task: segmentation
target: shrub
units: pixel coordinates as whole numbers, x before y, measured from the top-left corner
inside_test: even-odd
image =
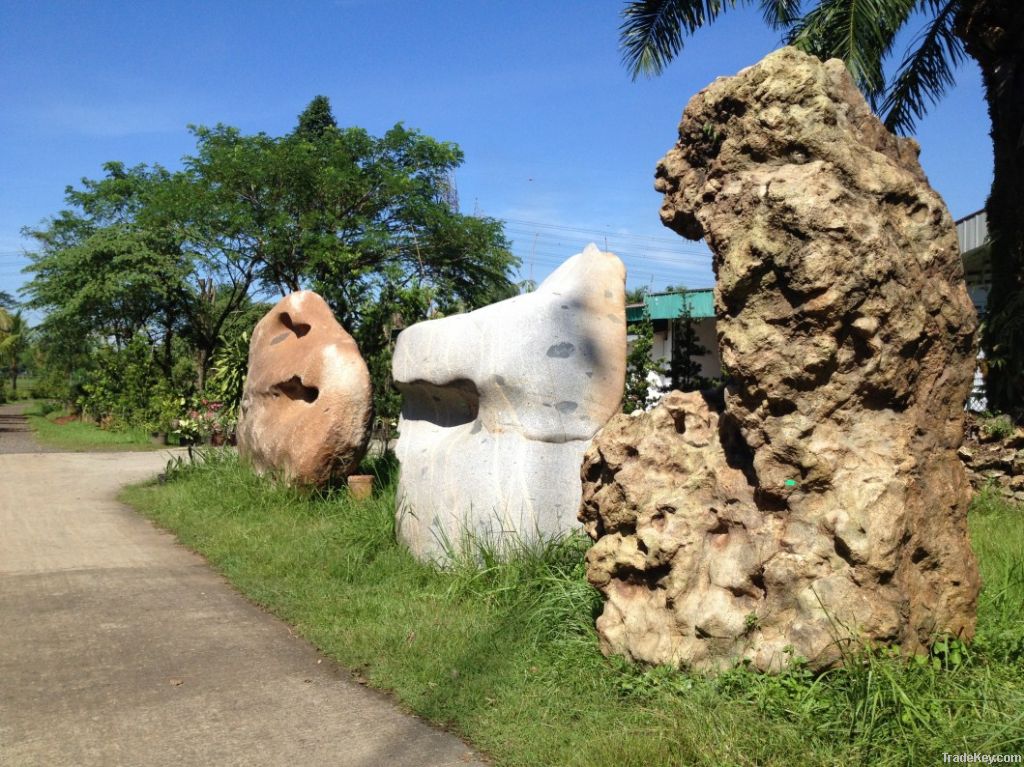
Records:
[[[1009,415],[1003,414],[989,414],[980,421],[980,429],[983,436],[991,440],[1003,440],[1013,435],[1015,428],[1012,420]]]

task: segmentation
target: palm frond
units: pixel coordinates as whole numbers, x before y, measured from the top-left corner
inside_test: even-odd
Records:
[[[964,48],[954,29],[956,12],[960,0],[947,0],[943,3],[929,1],[936,13],[909,48],[879,110],[888,129],[906,135],[913,131],[917,120],[923,116],[929,105],[936,103],[954,83],[954,70],[965,58]]]
[[[783,29],[792,26],[800,16],[802,0],[761,0],[762,13],[765,23],[773,29]]]
[[[714,20],[726,6],[734,8],[738,0],[629,0],[623,12],[623,22],[620,27],[620,46],[622,50],[623,61],[634,81],[642,74],[648,76],[659,75],[666,66],[682,49],[684,36],[690,34]]]
[[[883,61],[891,49],[897,32],[906,22],[919,0],[822,0],[790,29],[787,42],[822,59],[837,58],[843,60],[855,82],[874,107],[885,92]]]

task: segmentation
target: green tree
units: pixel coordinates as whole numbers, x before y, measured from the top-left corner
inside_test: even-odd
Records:
[[[331,129],[337,128],[337,123],[332,111],[330,103],[326,96],[317,95],[299,116],[295,134],[308,139],[315,139],[320,138]]]
[[[990,232],[993,279],[982,337],[989,365],[987,392],[991,404],[1003,410],[1020,410],[1024,404],[1024,139],[1024,4],[1018,0],[815,0],[804,13],[801,0],[757,0],[767,24],[785,31],[786,42],[823,59],[842,58],[856,83],[891,130],[909,133],[931,104],[940,99],[954,82],[955,67],[970,55],[981,69],[990,118],[994,155],[994,179],[986,207]],[[633,76],[658,74],[682,50],[684,37],[713,22],[727,9],[754,4],[752,0],[628,0],[620,33],[624,61]],[[903,56],[891,79],[885,76],[885,63],[890,59],[896,35],[912,20],[923,20],[923,27]]]
[[[679,317],[672,321],[672,352],[668,369],[669,385],[672,390],[687,391],[697,391],[709,387],[710,381],[702,375],[702,367],[695,358],[709,353],[708,349],[701,344],[697,336],[691,310],[684,294],[683,306]]]
[[[22,358],[29,348],[30,338],[30,329],[21,311],[11,313],[0,307],[0,363],[4,368],[11,384],[13,394],[17,395],[17,382],[19,375]]]
[[[317,97],[300,117],[297,129],[287,136],[245,135],[231,126],[192,127],[197,149],[175,174],[161,168],[107,163],[105,176],[66,190],[67,209],[27,234],[36,240],[27,289],[30,307],[46,311],[40,342],[49,362],[61,365],[71,388],[78,372],[94,368],[102,347],[133,348],[135,370],[140,335],[167,377],[174,375],[183,346],[194,358],[196,390],[203,391],[217,349],[228,339],[251,330],[258,301],[304,288],[320,291],[358,342],[375,376],[382,409],[395,410],[396,396],[388,396],[390,345],[397,329],[421,319],[477,307],[516,293],[509,275],[518,262],[511,254],[500,221],[462,215],[451,205],[450,176],[463,159],[458,147],[397,125],[379,138],[360,128],[337,128],[326,97]]]
[[[626,363],[626,377],[622,409],[625,414],[646,408],[649,403],[651,384],[648,378],[652,372],[660,374],[663,364],[659,361],[652,359],[653,339],[653,324],[645,307],[641,321],[635,323],[630,329],[633,338],[629,346]]]
[[[105,164],[106,176],[97,180],[83,179],[80,188],[67,187],[65,198],[69,207],[39,227],[23,231],[38,243],[26,270],[33,276],[25,288],[27,306],[47,313],[38,330],[51,361],[62,360],[70,373],[99,339],[122,349],[140,332],[164,350],[157,360],[166,375],[171,372],[173,339],[187,322],[186,311],[189,304],[189,277],[195,270],[190,254],[183,250],[181,238],[167,225],[168,216],[152,216],[166,187],[174,177],[159,166],[126,168],[123,164],[114,162]]]

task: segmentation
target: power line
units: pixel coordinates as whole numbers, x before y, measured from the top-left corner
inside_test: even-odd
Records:
[[[697,259],[692,257],[676,257],[660,258],[645,256],[630,252],[613,249],[611,250],[625,261],[640,262],[670,269],[706,269],[711,267],[711,257]],[[564,260],[573,254],[572,252],[554,250],[553,246],[546,249],[539,248],[526,251],[524,246],[513,245],[512,251],[521,257],[526,258],[522,253],[540,254],[559,259]]]
[[[637,240],[679,246],[679,238],[616,232],[610,229],[586,228],[540,222],[534,222],[516,219],[500,219],[505,223],[520,227],[524,226],[531,229],[536,228],[551,229],[555,230],[588,234],[599,233],[603,237]],[[692,251],[696,254],[701,251]]]

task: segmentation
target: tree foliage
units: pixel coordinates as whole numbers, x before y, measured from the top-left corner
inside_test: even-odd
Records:
[[[509,277],[516,263],[498,221],[461,215],[447,203],[449,176],[464,160],[459,148],[398,124],[378,138],[357,127],[338,128],[326,97],[318,96],[299,117],[296,129],[286,136],[246,135],[229,126],[192,127],[197,149],[175,173],[156,165],[129,167],[115,161],[104,166],[105,176],[66,189],[67,208],[26,234],[36,240],[26,292],[29,307],[46,312],[40,331],[51,362],[63,366],[71,381],[99,353],[134,351],[143,342],[160,377],[172,379],[184,353],[194,369],[193,390],[202,393],[219,348],[250,328],[276,296],[311,287],[321,293],[357,340],[375,375],[381,408],[395,410],[386,368],[393,332],[407,324],[436,314],[471,309],[517,292]]]
[[[31,331],[21,311],[10,312],[5,307],[0,307],[0,365],[11,384],[13,394],[17,395],[17,384],[23,357],[29,348]]]
[[[652,373],[660,375],[663,367],[663,361],[652,359],[653,341],[653,324],[645,307],[641,320],[633,324],[630,331],[633,336],[627,353],[626,368],[626,377],[622,407],[623,413],[631,413],[637,410],[645,410],[651,403],[652,388],[657,389],[651,382]]]
[[[961,0],[816,0],[804,13],[801,0],[758,0],[764,19],[772,28],[782,31],[785,42],[824,60],[836,57],[844,61],[854,80],[876,110],[880,111],[889,130],[910,133],[919,117],[953,85],[953,70],[964,58],[964,46],[954,33],[954,19]],[[625,6],[620,34],[624,62],[633,77],[659,74],[683,49],[684,38],[716,20],[726,10],[755,3],[751,0],[630,0]],[[923,17],[926,24],[904,54],[896,74],[887,81],[883,65],[892,57],[896,35],[915,17]]]
[[[337,123],[332,111],[329,100],[326,96],[317,95],[299,116],[295,134],[307,139],[314,140],[321,138],[329,131],[337,128]]]
[[[672,350],[668,370],[669,386],[671,390],[686,391],[697,391],[707,388],[711,383],[703,374],[702,366],[695,358],[709,353],[709,350],[700,343],[689,305],[684,294],[683,306],[680,316],[672,321]]]

